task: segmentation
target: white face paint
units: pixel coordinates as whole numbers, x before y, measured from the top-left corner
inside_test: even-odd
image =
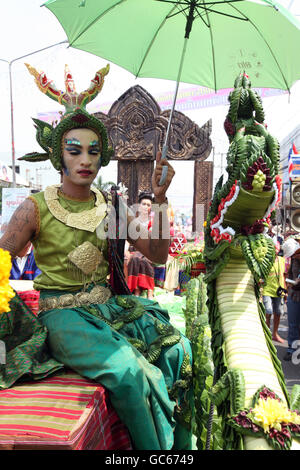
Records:
[[[90,185],[95,178],[100,168],[101,156],[101,148],[102,146],[98,136],[94,131],[86,128],[80,129],[81,128],[68,131],[64,136],[63,149],[63,160],[64,164],[63,175],[64,180],[66,179],[75,184],[82,186]]]

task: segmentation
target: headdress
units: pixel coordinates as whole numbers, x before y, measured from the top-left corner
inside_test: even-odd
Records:
[[[88,89],[78,94],[75,89],[75,85],[71,74],[67,65],[65,68],[65,92],[57,89],[53,82],[48,79],[44,72],[39,72],[33,67],[25,63],[30,73],[35,77],[35,82],[40,90],[49,97],[57,101],[65,107],[65,111],[60,122],[55,127],[44,121],[34,118],[35,127],[37,130],[36,139],[46,153],[41,153],[35,152],[27,154],[17,159],[32,162],[43,161],[49,159],[56,170],[60,171],[62,168],[62,139],[64,134],[71,129],[80,128],[89,128],[101,136],[102,141],[101,162],[101,166],[106,166],[109,162],[113,152],[112,148],[108,146],[108,138],[106,129],[103,123],[98,119],[87,112],[85,108],[87,104],[95,98],[102,89],[105,75],[109,72],[109,65],[97,72]]]

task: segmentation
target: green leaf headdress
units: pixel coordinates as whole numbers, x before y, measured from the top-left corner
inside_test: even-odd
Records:
[[[39,119],[33,118],[37,132],[36,137],[37,141],[46,153],[41,153],[35,152],[27,154],[17,159],[32,162],[43,161],[49,159],[56,170],[60,171],[62,168],[62,139],[64,134],[71,129],[80,128],[89,128],[98,134],[102,140],[101,166],[107,166],[113,153],[112,148],[108,146],[108,138],[106,129],[103,123],[92,115],[87,112],[85,108],[87,104],[95,98],[102,89],[105,75],[109,73],[109,65],[97,72],[88,89],[79,93],[76,92],[74,82],[71,74],[67,66],[65,68],[65,92],[57,89],[53,82],[49,80],[44,72],[39,72],[33,67],[25,63],[30,73],[35,77],[35,82],[40,90],[49,97],[58,102],[65,107],[65,111],[60,122],[55,127]]]

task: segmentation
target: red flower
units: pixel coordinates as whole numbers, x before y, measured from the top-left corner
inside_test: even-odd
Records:
[[[267,398],[276,399],[276,396],[274,392],[270,390],[266,387],[265,387],[260,391],[259,396],[259,398],[266,400]]]
[[[233,240],[232,239],[232,237],[229,233],[225,232],[221,235],[222,237],[222,239],[229,241]]]
[[[288,425],[292,433],[296,433],[299,434],[300,432],[300,425],[295,424],[293,423],[289,423],[289,425]]]
[[[212,220],[211,219],[210,226],[211,226],[219,220],[220,216],[218,213]]]

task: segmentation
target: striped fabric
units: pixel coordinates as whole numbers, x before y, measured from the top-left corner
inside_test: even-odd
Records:
[[[33,449],[98,450],[131,450],[131,444],[127,429],[120,420],[109,402],[106,390],[99,384],[85,379],[71,371],[36,382],[28,382],[16,385],[11,388],[0,391],[0,450],[7,449]]]
[[[17,293],[26,305],[30,308],[32,312],[36,315],[38,314],[39,306],[39,302],[40,292],[35,290],[30,290],[26,291],[17,291]]]

